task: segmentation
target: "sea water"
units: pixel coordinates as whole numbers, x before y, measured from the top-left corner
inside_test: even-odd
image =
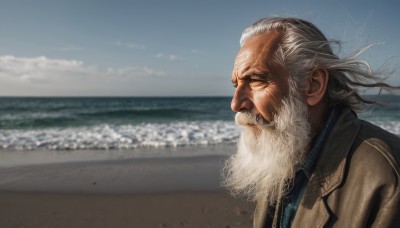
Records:
[[[235,144],[241,130],[234,122],[234,114],[230,108],[230,97],[179,97],[157,98],[115,97],[37,98],[28,98],[2,97],[0,101],[0,150],[15,151],[50,150],[114,150],[142,148],[164,148],[208,145]],[[400,96],[393,96],[385,95],[378,99],[386,106],[374,106],[359,114],[360,118],[371,122],[395,134],[400,136]],[[366,97],[372,99],[376,97]]]

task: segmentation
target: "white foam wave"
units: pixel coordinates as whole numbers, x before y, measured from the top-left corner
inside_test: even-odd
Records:
[[[102,149],[129,149],[141,147],[175,147],[191,145],[211,145],[223,143],[231,144],[236,142],[240,134],[241,130],[233,121],[195,121],[191,122],[176,122],[164,124],[149,124],[151,123],[136,125],[113,125],[105,124],[96,126],[88,127],[58,129],[54,128],[50,129],[32,130],[0,130],[0,149],[15,150],[37,150],[41,149],[60,150]],[[388,131],[400,136],[400,122],[395,121],[372,122]]]
[[[372,121],[370,122],[396,135],[400,136],[400,122],[398,121]]]
[[[239,136],[240,132],[240,128],[235,125],[233,121],[197,121],[193,122],[179,122],[164,124],[117,125],[104,124],[99,126],[58,129],[24,130],[0,130],[0,148],[4,149],[19,150],[35,150],[40,149],[63,150],[98,149],[127,149],[141,147],[175,147],[189,145],[207,145],[223,143],[234,143]]]

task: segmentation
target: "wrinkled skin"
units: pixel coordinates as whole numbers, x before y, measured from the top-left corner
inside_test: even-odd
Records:
[[[237,55],[234,66],[232,78],[232,82],[236,88],[231,104],[231,107],[234,112],[249,112],[257,116],[261,116],[266,123],[273,121],[274,115],[282,104],[282,99],[289,95],[289,85],[288,81],[289,75],[287,71],[279,64],[273,61],[273,57],[274,53],[277,49],[282,36],[281,32],[275,31],[265,33],[249,38],[242,47]]]

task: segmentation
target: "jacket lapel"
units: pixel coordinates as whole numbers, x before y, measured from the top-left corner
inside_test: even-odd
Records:
[[[321,152],[314,171],[305,190],[295,217],[293,222],[292,227],[323,227],[329,220],[329,210],[324,199],[324,197],[328,195],[338,187],[342,183],[346,166],[346,159],[359,130],[360,126],[359,120],[355,116],[350,109],[342,109],[341,114],[330,134]]]

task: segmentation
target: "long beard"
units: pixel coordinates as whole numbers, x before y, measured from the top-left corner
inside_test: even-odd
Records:
[[[245,126],[238,143],[238,151],[227,160],[224,169],[224,185],[229,188],[234,196],[246,196],[253,201],[263,199],[273,203],[282,197],[286,192],[291,179],[295,176],[296,168],[296,164],[303,161],[306,153],[306,148],[310,141],[310,126],[307,116],[307,105],[292,96],[289,100],[284,100],[280,109],[274,117],[273,122],[268,124],[260,123],[260,118],[255,117],[248,113],[237,113],[235,120],[239,124]],[[249,123],[254,125],[249,127]]]

